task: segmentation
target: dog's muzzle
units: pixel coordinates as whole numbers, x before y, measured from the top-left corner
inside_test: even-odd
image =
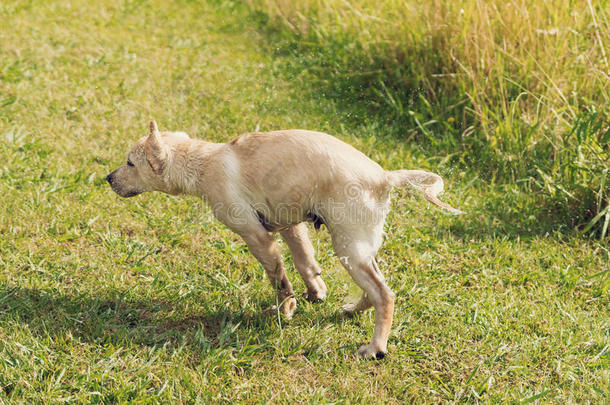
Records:
[[[113,171],[105,177],[106,180],[109,184],[112,190],[120,196],[126,198],[135,196],[141,194],[141,191],[137,190],[133,190],[125,189],[121,187],[120,183],[115,182],[115,176],[114,176],[116,171]]]

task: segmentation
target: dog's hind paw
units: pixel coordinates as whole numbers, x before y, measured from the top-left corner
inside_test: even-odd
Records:
[[[280,307],[280,310],[287,320],[293,319],[292,318],[296,309],[297,303],[296,299],[293,297],[287,297],[282,303]]]
[[[383,359],[386,355],[386,350],[380,350],[377,346],[372,344],[371,344],[361,346],[358,350],[358,354],[361,358],[368,359],[374,359],[379,360]]]
[[[357,312],[357,307],[356,303],[350,303],[343,305],[341,308],[344,313],[348,315],[351,315]]]

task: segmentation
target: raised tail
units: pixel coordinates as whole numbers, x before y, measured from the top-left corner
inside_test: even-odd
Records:
[[[388,171],[386,172],[391,185],[397,187],[404,187],[408,186],[422,191],[426,200],[455,214],[463,214],[463,212],[454,208],[438,199],[437,196],[443,192],[444,184],[442,178],[438,175],[433,173],[420,170],[397,170],[395,171]]]

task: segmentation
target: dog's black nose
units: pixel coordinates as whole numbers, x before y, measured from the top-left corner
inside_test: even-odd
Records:
[[[107,174],[106,178],[105,178],[108,183],[112,184],[113,179],[112,174],[112,173],[108,175]]]

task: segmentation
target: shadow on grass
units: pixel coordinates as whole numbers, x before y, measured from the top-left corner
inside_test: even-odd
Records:
[[[554,227],[544,223],[540,223],[536,218],[523,218],[521,223],[511,218],[502,218],[497,216],[479,212],[469,216],[468,214],[464,217],[454,221],[449,225],[443,228],[435,229],[439,240],[443,240],[443,233],[450,232],[452,236],[466,243],[478,243],[499,240],[519,240],[526,241],[535,239],[541,237],[547,237],[551,236],[559,238],[573,233],[569,230],[562,232],[559,227]]]
[[[459,89],[461,85],[448,80],[430,79],[430,75],[423,67],[437,73],[454,72],[456,67],[449,66],[438,51],[443,41],[442,37],[431,34],[427,39],[404,44],[404,49],[389,49],[378,43],[380,54],[366,52],[361,44],[350,35],[339,32],[323,34],[314,29],[309,33],[296,34],[271,18],[264,12],[255,10],[248,13],[250,25],[259,33],[259,45],[273,56],[275,63],[274,72],[293,85],[296,100],[308,100],[324,116],[338,116],[336,126],[346,126],[355,136],[370,136],[408,142],[412,150],[429,155],[451,153],[454,161],[468,167],[474,141],[472,136],[463,137],[464,131],[472,131],[472,118],[467,118],[468,99]]]
[[[560,240],[570,237],[579,237],[578,233],[573,230],[579,226],[573,219],[568,219],[563,215],[564,223],[553,219],[559,215],[551,208],[540,204],[537,195],[515,191],[506,191],[506,187],[499,186],[491,187],[480,183],[463,187],[449,188],[454,199],[449,203],[465,212],[460,215],[453,215],[429,204],[425,212],[420,208],[413,209],[411,202],[404,192],[397,190],[391,215],[396,218],[419,217],[414,227],[421,228],[423,233],[431,233],[438,242],[447,241],[447,238],[479,243],[501,239],[506,240],[528,240],[551,236]],[[459,196],[458,202],[454,197]],[[422,199],[418,195],[417,200]]]
[[[517,208],[509,204],[503,207],[489,207],[485,205],[461,216],[453,217],[446,226],[442,227],[450,232],[452,236],[467,242],[483,242],[501,239],[506,240],[529,240],[541,237],[555,236],[559,237],[571,235],[575,237],[575,232],[563,224],[549,218],[549,214],[545,208],[534,205],[521,208]],[[499,196],[497,202],[490,203],[494,206],[502,202]],[[437,229],[436,231],[442,233],[444,229]],[[438,238],[442,239],[443,235],[439,233]]]
[[[99,296],[86,293],[72,295],[62,291],[14,287],[5,284],[0,286],[0,323],[13,321],[25,325],[34,336],[56,338],[69,334],[83,341],[98,344],[131,344],[152,346],[177,347],[184,344],[205,350],[234,345],[243,340],[244,333],[254,337],[259,346],[273,348],[269,342],[277,332],[275,312],[249,312],[243,309],[233,310],[227,307],[204,312],[190,313],[183,303],[157,299],[144,299],[132,296],[128,298],[117,292],[101,292]],[[337,313],[319,319],[322,323],[339,321],[341,316]],[[283,329],[291,324],[282,324]],[[295,327],[301,327],[297,321]],[[241,334],[242,339],[236,339]]]

